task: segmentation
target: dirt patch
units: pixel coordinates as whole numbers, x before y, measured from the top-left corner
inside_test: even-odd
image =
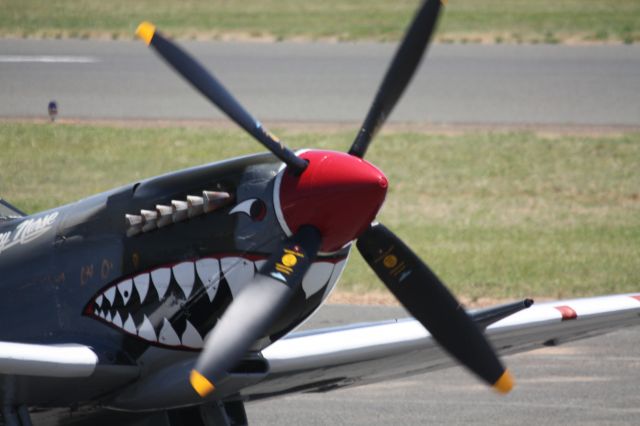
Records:
[[[623,38],[615,33],[602,38],[597,38],[592,34],[584,32],[562,34],[542,33],[534,33],[520,34],[516,32],[496,32],[490,31],[477,33],[470,32],[450,33],[439,34],[435,37],[434,44],[477,44],[490,45],[503,44],[534,45],[538,44],[587,45],[610,45],[631,44],[638,41],[638,34],[630,34]],[[173,39],[180,40],[215,41],[244,43],[273,43],[285,41],[291,43],[311,43],[316,42],[329,43],[352,42],[372,42],[397,43],[399,40],[391,40],[385,36],[353,36],[306,34],[279,36],[268,31],[202,30],[184,29],[170,32]],[[45,29],[31,32],[5,30],[0,32],[0,36],[4,38],[41,40],[46,39],[117,40],[135,40],[136,38],[131,29],[93,30]]]

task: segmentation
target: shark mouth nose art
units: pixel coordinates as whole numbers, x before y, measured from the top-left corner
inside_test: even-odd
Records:
[[[197,350],[202,348],[205,336],[215,325],[219,317],[237,294],[249,283],[266,260],[265,256],[255,255],[209,257],[162,266],[111,283],[99,291],[85,307],[84,315],[105,323],[128,335],[153,345],[185,350]],[[326,298],[338,279],[346,262],[345,257],[319,261],[313,264],[304,279],[302,288],[307,299],[323,290],[322,299]]]

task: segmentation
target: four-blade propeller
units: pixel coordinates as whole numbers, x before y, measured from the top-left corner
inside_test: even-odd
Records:
[[[365,260],[402,304],[452,356],[500,392],[508,392],[514,384],[511,377],[480,330],[436,275],[394,234],[381,224],[365,226],[357,236],[357,246]],[[214,391],[216,386],[243,357],[255,342],[264,335],[285,308],[291,297],[300,286],[323,241],[335,236],[325,224],[334,222],[320,218],[297,228],[292,236],[284,240],[255,277],[238,295],[209,335],[190,379],[195,390],[203,397]],[[294,177],[304,175],[308,165],[306,161],[287,148],[244,109],[220,83],[194,59],[175,44],[158,33],[152,24],[143,22],[135,32],[195,87],[233,120],[284,162]],[[441,5],[441,0],[426,0],[416,15],[399,47],[360,130],[348,153],[354,157],[363,158],[372,139],[390,114],[415,72],[435,29]],[[327,183],[337,186],[334,172],[321,176],[321,166],[312,166],[313,182],[322,183],[322,191],[335,191]],[[335,161],[330,153],[323,154],[319,164]],[[359,183],[352,181],[350,191],[360,191]],[[369,166],[364,160],[356,160]]]

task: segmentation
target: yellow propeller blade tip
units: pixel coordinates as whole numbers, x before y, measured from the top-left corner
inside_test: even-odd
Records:
[[[499,393],[506,394],[510,392],[514,386],[514,381],[513,377],[508,370],[505,370],[499,379],[493,384],[493,388]]]
[[[136,35],[144,41],[148,45],[150,44],[155,32],[156,28],[154,25],[149,22],[145,21],[140,23],[136,30]]]
[[[190,382],[195,391],[203,398],[215,390],[215,386],[205,377],[196,370],[192,370],[190,376]]]

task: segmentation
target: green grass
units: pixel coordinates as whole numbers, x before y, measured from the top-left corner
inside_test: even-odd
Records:
[[[240,1],[218,0],[201,1],[191,0],[176,1],[172,0],[112,0],[108,1],[92,0],[0,0],[0,36],[51,37],[75,37],[132,38],[136,25],[143,20],[150,20],[172,36],[214,38],[231,35],[237,37],[267,37],[278,40],[290,38],[356,40],[398,40],[420,1],[414,0],[326,0],[322,1],[298,0],[244,0]],[[445,9],[438,36],[443,41],[471,42],[475,41],[528,42],[540,41],[553,43],[569,40],[623,41],[629,43],[640,40],[640,3],[636,0],[622,0],[605,2],[597,0],[454,0]]]
[[[566,136],[544,137],[531,133],[472,133],[455,136],[408,133],[383,133],[369,151],[367,158],[384,170],[392,184],[380,219],[409,243],[456,292],[472,300],[482,297],[509,298],[528,296],[565,297],[640,290],[640,135],[589,137]],[[0,195],[28,211],[42,210],[145,177],[176,169],[260,150],[259,146],[239,131],[224,131],[207,128],[124,128],[104,126],[0,123]],[[326,134],[277,132],[292,146],[346,150],[354,132],[330,132]],[[340,287],[358,293],[382,288],[355,252]]]

